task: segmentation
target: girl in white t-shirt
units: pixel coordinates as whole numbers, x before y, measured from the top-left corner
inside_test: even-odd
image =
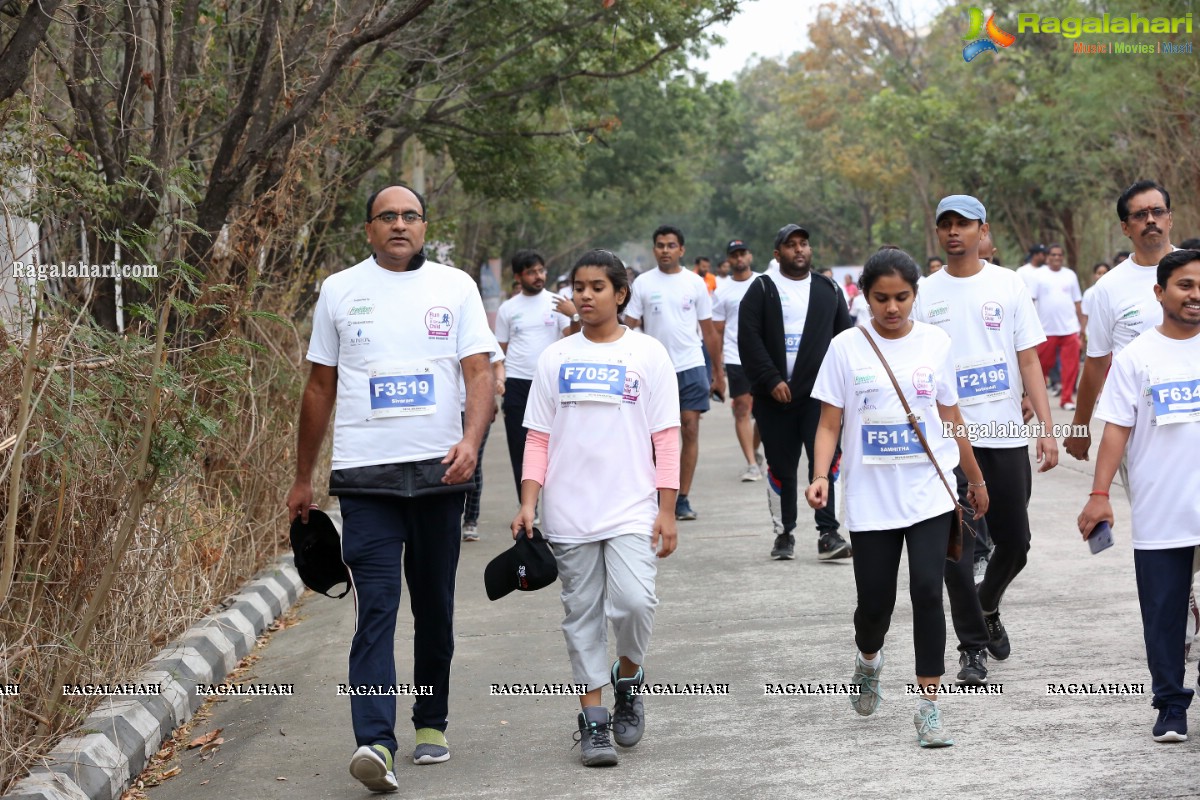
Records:
[[[655,591],[656,559],[670,555],[676,547],[675,499],[679,485],[679,401],[675,369],[665,348],[655,338],[632,332],[617,321],[631,295],[623,262],[607,250],[592,250],[581,257],[572,270],[571,283],[583,330],[550,346],[539,356],[523,425],[529,430],[524,459],[520,510],[512,524],[513,535],[532,535],[535,509],[540,493],[545,534],[556,557],[566,615],[562,626],[576,683],[583,685],[578,723],[582,763],[588,767],[617,764],[615,744],[632,748],[644,732],[644,709],[639,690],[657,602]],[[607,627],[610,620],[616,637],[618,661],[607,663]],[[611,682],[617,700],[612,714],[602,704],[602,686]]]
[[[831,342],[811,395],[823,401],[813,464],[830,466],[843,424],[841,469],[845,481],[847,526],[851,533],[858,604],[854,616],[857,651],[852,681],[862,693],[850,699],[855,710],[864,717],[873,713],[881,701],[879,679],[883,663],[882,648],[896,600],[897,577],[902,548],[908,548],[917,680],[921,695],[914,721],[921,747],[940,747],[954,744],[942,724],[936,700],[944,667],[946,632],[942,593],[947,544],[955,503],[908,422],[903,406],[881,360],[867,339],[868,334],[883,353],[945,476],[961,463],[969,481],[968,497],[977,518],[987,511],[988,498],[982,474],[975,460],[959,410],[949,336],[934,326],[909,320],[920,274],[915,261],[900,249],[876,252],[864,266],[859,288],[871,306],[871,324],[842,332]],[[805,494],[810,506],[820,508],[827,502],[829,469],[814,477]]]

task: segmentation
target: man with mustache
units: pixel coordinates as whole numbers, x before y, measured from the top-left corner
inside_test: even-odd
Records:
[[[1090,301],[1087,334],[1087,353],[1079,386],[1077,403],[1072,422],[1075,431],[1087,430],[1114,356],[1143,333],[1162,323],[1163,311],[1154,290],[1157,280],[1157,267],[1162,258],[1175,249],[1170,242],[1172,219],[1170,195],[1163,185],[1151,180],[1140,180],[1128,187],[1117,200],[1116,208],[1123,232],[1133,243],[1133,253],[1115,266],[1094,285]],[[1077,460],[1089,460],[1091,437],[1086,434],[1065,437],[1064,448]],[[1200,616],[1192,589],[1187,610],[1180,611],[1189,615],[1186,642],[1189,648],[1200,627]],[[1129,487],[1127,460],[1122,458],[1119,469],[1123,487]],[[1200,567],[1200,554],[1192,570]]]
[[[298,423],[296,478],[286,500],[290,520],[298,516],[306,523],[313,494],[312,475],[331,414],[336,406],[329,494],[338,496],[343,520],[341,556],[350,573],[356,619],[349,659],[352,724],[357,747],[350,762],[350,773],[373,792],[396,792],[396,697],[395,632],[404,572],[414,619],[413,686],[431,688],[413,704],[416,764],[442,763],[451,757],[446,738],[450,673],[453,654],[454,579],[460,552],[461,520],[483,433],[493,413],[493,381],[488,359],[497,350],[476,284],[466,272],[426,260],[423,250],[427,224],[424,198],[409,187],[392,184],[367,199],[365,231],[373,256],[324,280],[316,307],[307,359],[312,363]],[[466,389],[465,409],[459,399],[460,375]]]

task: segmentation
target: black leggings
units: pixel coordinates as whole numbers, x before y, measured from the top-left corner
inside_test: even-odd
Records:
[[[771,475],[780,482],[780,502],[782,522],[785,533],[792,533],[797,526],[798,512],[798,472],[801,454],[808,449],[808,468],[805,488],[811,483],[814,473],[815,440],[821,413],[821,401],[811,398],[793,408],[785,408],[774,401],[756,397],[753,402],[752,413],[761,433],[767,465]],[[836,515],[836,485],[832,480],[827,483],[827,504],[814,512],[814,517],[818,534],[838,531],[839,525]],[[828,473],[833,465],[825,464],[818,467]],[[840,456],[840,447],[834,454],[835,464]]]
[[[942,597],[943,577],[951,511],[900,529],[850,532],[854,556],[853,561],[858,603],[854,616],[856,646],[863,653],[876,653],[882,648],[896,602],[898,569],[903,548],[907,542],[910,577],[910,594],[913,610],[916,675],[923,677],[942,676],[945,671],[944,657],[946,629]]]

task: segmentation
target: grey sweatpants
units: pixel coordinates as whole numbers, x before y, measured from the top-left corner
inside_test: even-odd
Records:
[[[652,633],[655,610],[658,600],[655,594],[656,559],[649,534],[627,534],[600,541],[580,544],[551,543],[562,584],[561,597],[566,615],[562,624],[575,683],[587,684],[589,692],[610,683],[610,664],[607,653],[607,622],[612,622],[617,644],[617,656],[623,656],[638,664],[643,664]]]

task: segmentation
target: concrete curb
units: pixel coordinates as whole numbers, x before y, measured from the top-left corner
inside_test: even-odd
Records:
[[[59,743],[27,777],[15,784],[2,800],[117,800],[176,727],[187,721],[205,698],[197,694],[197,685],[221,682],[252,649],[258,635],[297,601],[305,589],[289,553],[223,602],[224,611],[204,617],[153,658],[131,682],[162,685],[162,695],[110,698],[94,710],[73,734]]]

